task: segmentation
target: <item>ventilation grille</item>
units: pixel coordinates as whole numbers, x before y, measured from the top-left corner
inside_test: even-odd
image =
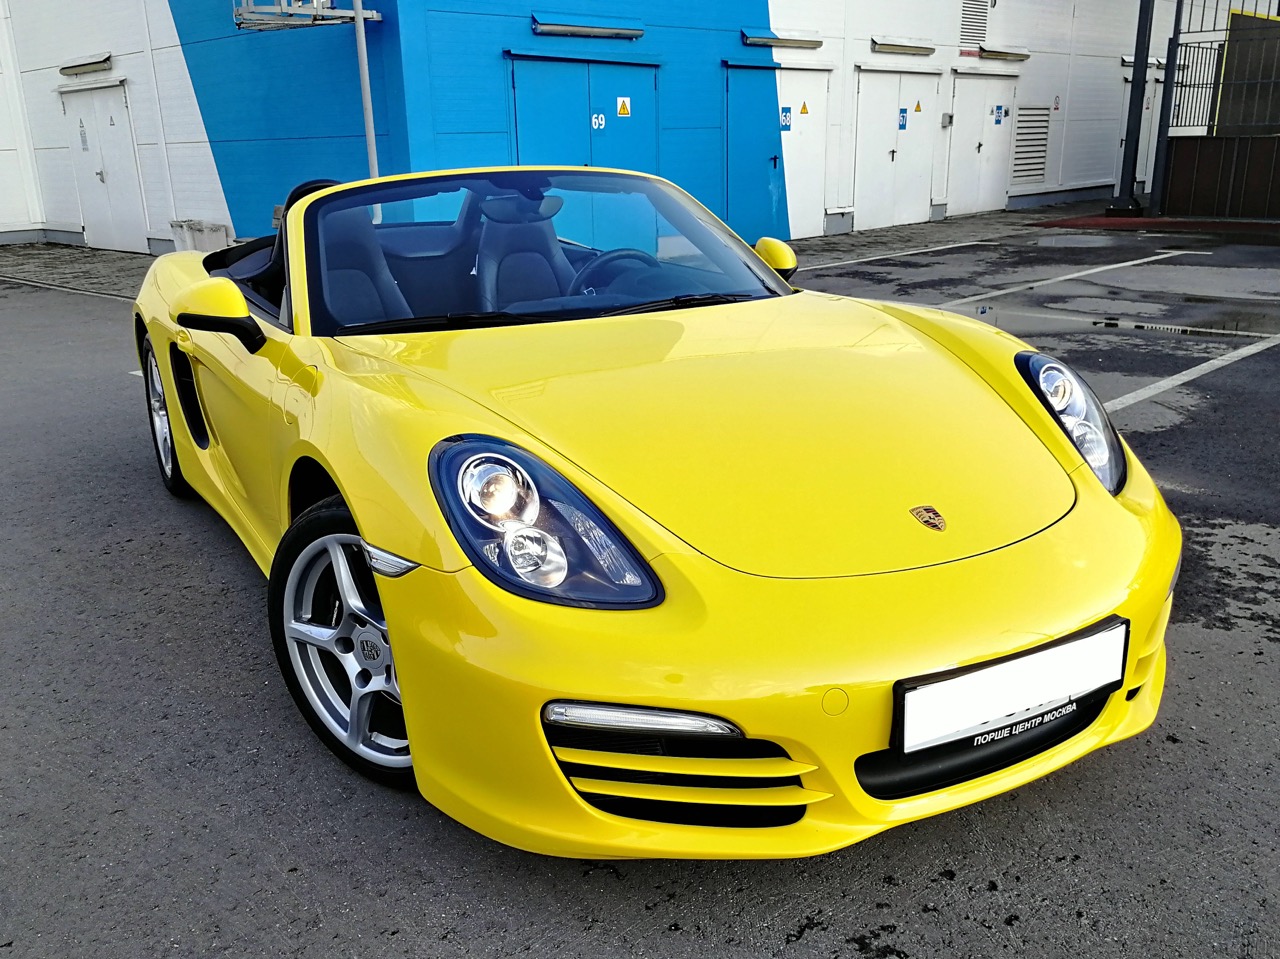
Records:
[[[1049,139],[1050,111],[1049,107],[1032,107],[1018,106],[1015,131],[1012,182],[1019,184],[1042,183],[1046,178]]]
[[[976,51],[980,45],[986,42],[987,36],[989,5],[989,0],[962,0],[960,39],[960,48]]]
[[[790,759],[782,747],[765,740],[702,736],[658,736],[626,732],[601,732],[544,724],[544,732],[563,774],[586,802],[607,813],[628,818],[667,823],[720,827],[755,828],[788,825],[801,820],[809,804],[830,798],[830,794],[804,788],[800,776],[814,771],[817,767]]]

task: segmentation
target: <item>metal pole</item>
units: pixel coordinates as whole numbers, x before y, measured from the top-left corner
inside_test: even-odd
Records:
[[[353,7],[359,78],[360,82],[369,172],[371,178],[379,177],[374,118],[369,73],[364,14],[362,0],[353,0]]]
[[[1182,13],[1184,0],[1177,0],[1172,34],[1168,43],[1165,71],[1165,87],[1161,105],[1157,138],[1157,146],[1150,200],[1150,214],[1157,217],[1164,212],[1169,146],[1169,132],[1174,101],[1177,95],[1177,75]]]
[[[1119,194],[1107,211],[1108,215],[1142,215],[1142,208],[1134,193],[1141,133],[1142,114],[1144,109],[1147,64],[1150,47],[1150,37],[1155,0],[1141,0],[1139,10],[1132,83],[1127,121]]]

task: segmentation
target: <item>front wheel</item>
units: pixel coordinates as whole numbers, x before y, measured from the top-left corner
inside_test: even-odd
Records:
[[[170,493],[181,498],[190,498],[195,494],[183,475],[173,438],[173,427],[163,381],[150,335],[143,339],[142,348],[143,376],[153,448],[163,483]]]
[[[268,602],[273,644],[284,679],[301,713],[325,745],[351,767],[377,782],[408,789],[414,778],[392,649],[375,582],[352,514],[339,497],[332,497],[303,512],[284,535],[271,568]]]

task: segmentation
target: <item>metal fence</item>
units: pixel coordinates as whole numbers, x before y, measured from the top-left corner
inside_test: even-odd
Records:
[[[1192,3],[1184,5],[1171,53],[1176,65],[1172,72],[1173,108],[1168,127],[1172,136],[1255,136],[1280,134],[1280,0],[1224,0],[1220,3]]]

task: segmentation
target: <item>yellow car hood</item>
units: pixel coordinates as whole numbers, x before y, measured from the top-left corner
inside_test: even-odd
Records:
[[[869,574],[945,563],[992,550],[1033,535],[1064,517],[1074,504],[1074,488],[1064,469],[1011,408],[966,365],[912,328],[868,304],[820,294],[802,293],[782,298],[643,315],[438,333],[343,338],[343,344],[427,376],[471,398],[543,441],[699,551],[732,568],[763,576],[797,578]],[[931,506],[946,520],[940,532],[912,515],[913,508]]]

